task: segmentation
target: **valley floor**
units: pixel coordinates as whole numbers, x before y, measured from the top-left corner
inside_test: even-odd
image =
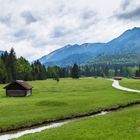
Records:
[[[78,114],[94,112],[108,108],[124,105],[134,102],[140,101],[140,94],[131,93],[117,90],[112,87],[112,81],[105,80],[100,78],[96,79],[92,78],[85,78],[83,79],[74,80],[72,79],[60,79],[60,82],[58,83],[52,80],[38,81],[29,82],[34,86],[33,92],[33,96],[29,97],[15,98],[5,97],[3,89],[2,90],[3,85],[0,85],[0,115],[1,113],[0,120],[0,131],[5,131],[19,128],[24,127],[32,126],[33,124],[37,124],[47,120],[50,120],[64,118],[68,116],[73,116]],[[44,138],[41,132],[40,137],[42,137],[41,140],[49,138],[49,136]],[[100,128],[99,124],[93,126],[98,128]],[[33,136],[31,140],[37,139]],[[135,86],[135,81],[133,81],[133,86]],[[51,130],[49,130],[51,137]],[[43,132],[48,134],[47,131]],[[74,140],[77,137],[73,137]],[[82,136],[85,138],[86,135]],[[75,135],[79,137],[78,134]],[[56,131],[55,129],[52,131]],[[137,88],[137,83],[136,86]],[[90,130],[90,125],[89,128]],[[68,134],[69,136],[69,131]],[[112,133],[114,132],[109,132]],[[55,133],[54,134],[55,137]]]
[[[110,113],[105,115],[106,116],[98,116],[94,118],[83,119],[78,121],[72,122],[63,126],[38,133],[21,137],[22,138],[18,138],[18,140],[79,140],[106,140],[139,140],[140,138],[140,106],[135,106],[137,107],[130,107],[130,108],[115,112]]]

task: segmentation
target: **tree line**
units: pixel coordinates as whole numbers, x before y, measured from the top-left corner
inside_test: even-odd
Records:
[[[48,78],[51,78],[55,80],[59,81],[59,78],[67,78],[65,77],[79,78],[80,74],[79,72],[79,68],[77,64],[73,64],[75,65],[72,67],[63,68],[56,66],[46,68],[46,67],[39,62],[39,60],[35,61],[32,63],[30,63],[24,58],[23,57],[17,58],[16,54],[13,48],[12,48],[9,53],[6,50],[0,57],[0,83],[6,83],[11,82],[17,80],[22,80],[26,81],[33,80],[44,80]]]
[[[0,57],[0,83],[5,83],[20,79],[23,80],[27,81],[28,80],[41,80],[46,79],[46,70],[45,66],[44,66],[38,61],[36,61],[31,64],[24,58],[23,57],[17,58],[14,49],[12,48],[9,53],[6,50]]]
[[[99,77],[97,76],[106,77],[112,77],[116,76],[129,77],[134,77],[136,72],[138,68],[138,65],[134,64],[95,64],[91,65],[84,65],[80,67],[81,73],[81,75],[86,76],[92,76]]]
[[[138,70],[138,65],[132,64],[122,64],[124,65],[118,64],[112,64],[114,65],[108,64],[103,64],[83,65],[79,66],[76,64],[72,65],[74,66],[64,67],[55,66],[47,67],[47,68],[39,62],[39,60],[32,62],[34,63],[29,63],[26,59],[22,57],[18,58],[17,59],[16,54],[13,48],[12,48],[9,53],[7,51],[3,53],[0,57],[0,83],[5,83],[10,82],[16,80],[26,80],[24,81],[31,80],[43,80],[49,78],[59,81],[59,78],[62,78],[71,77],[75,79],[79,78],[80,77],[92,77],[90,76],[97,77],[108,77],[119,76],[130,77],[134,76],[136,77],[140,77],[140,64]]]
[[[56,80],[59,78],[64,78],[71,77],[75,79],[79,78],[80,76],[80,69],[78,65],[76,64],[74,64],[74,65],[70,67],[66,67],[52,66],[47,68],[47,78],[52,78]]]
[[[116,76],[129,77],[140,77],[140,65],[138,71],[138,65],[132,64],[103,64],[85,65],[79,66],[76,64],[72,65],[74,66],[64,68],[62,67],[55,66],[49,67],[47,69],[47,78],[54,78],[55,80],[55,77],[60,78],[73,77],[71,78],[88,77],[112,77]]]

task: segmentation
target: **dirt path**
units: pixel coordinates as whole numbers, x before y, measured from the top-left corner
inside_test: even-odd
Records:
[[[136,90],[127,88],[120,85],[118,80],[116,80],[110,79],[113,81],[112,86],[117,89],[130,92],[140,93],[140,90]]]

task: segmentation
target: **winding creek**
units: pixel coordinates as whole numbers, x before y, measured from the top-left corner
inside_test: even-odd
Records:
[[[67,118],[62,121],[58,121],[50,123],[46,123],[46,124],[39,125],[35,127],[24,129],[22,129],[18,131],[9,131],[9,133],[1,134],[0,136],[0,140],[10,140],[16,138],[18,138],[27,134],[31,134],[43,131],[44,130],[50,129],[53,128],[59,127],[74,121],[86,118],[100,116],[107,115],[105,114],[109,113],[113,111],[116,111],[121,109],[130,107],[131,106],[137,105],[139,104],[140,106],[140,102],[136,102],[138,103],[131,103],[127,105],[117,107],[109,109],[105,109],[104,111],[94,112],[90,114],[85,114],[80,116],[76,116],[72,118],[67,119]],[[112,80],[113,82],[112,86],[120,90],[122,90],[130,92],[135,92],[140,93],[140,91],[139,90],[135,90],[126,88],[119,85],[119,81],[115,80]]]
[[[104,115],[110,112],[108,111],[109,112],[105,111],[100,112],[102,113],[98,113],[94,115],[89,116],[81,117],[74,119],[70,119],[60,122],[53,123],[40,126],[39,126],[35,128],[28,129],[15,132],[11,133],[8,133],[0,136],[0,140],[10,140],[16,138],[18,138],[27,134],[31,134],[43,131],[44,130],[45,130],[58,127],[62,126],[71,122],[74,121],[86,118],[98,116]]]

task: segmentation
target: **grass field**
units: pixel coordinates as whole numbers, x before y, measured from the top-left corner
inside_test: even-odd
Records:
[[[122,79],[124,80],[120,81],[120,84],[123,86],[134,89],[139,90],[140,90],[140,80],[132,79]]]
[[[133,107],[119,111],[110,113],[104,116],[98,116],[94,118],[92,118],[84,119],[73,122],[70,123],[61,127],[56,128],[44,131],[43,132],[25,136],[17,139],[20,140],[140,140],[140,106],[136,106],[138,107]]]
[[[5,96],[3,88],[3,85],[0,85],[0,130],[4,130],[16,128],[23,126],[29,126],[34,123],[39,123],[45,120],[54,119],[72,115],[79,114],[87,112],[91,112],[114,106],[117,106],[140,100],[140,94],[135,94],[117,90],[117,89],[111,87],[112,82],[108,80],[100,79],[88,78],[86,79],[73,80],[71,79],[61,79],[59,83],[55,81],[51,80],[39,81],[29,82],[34,86],[33,92],[33,96],[29,97],[16,98],[6,97]]]

